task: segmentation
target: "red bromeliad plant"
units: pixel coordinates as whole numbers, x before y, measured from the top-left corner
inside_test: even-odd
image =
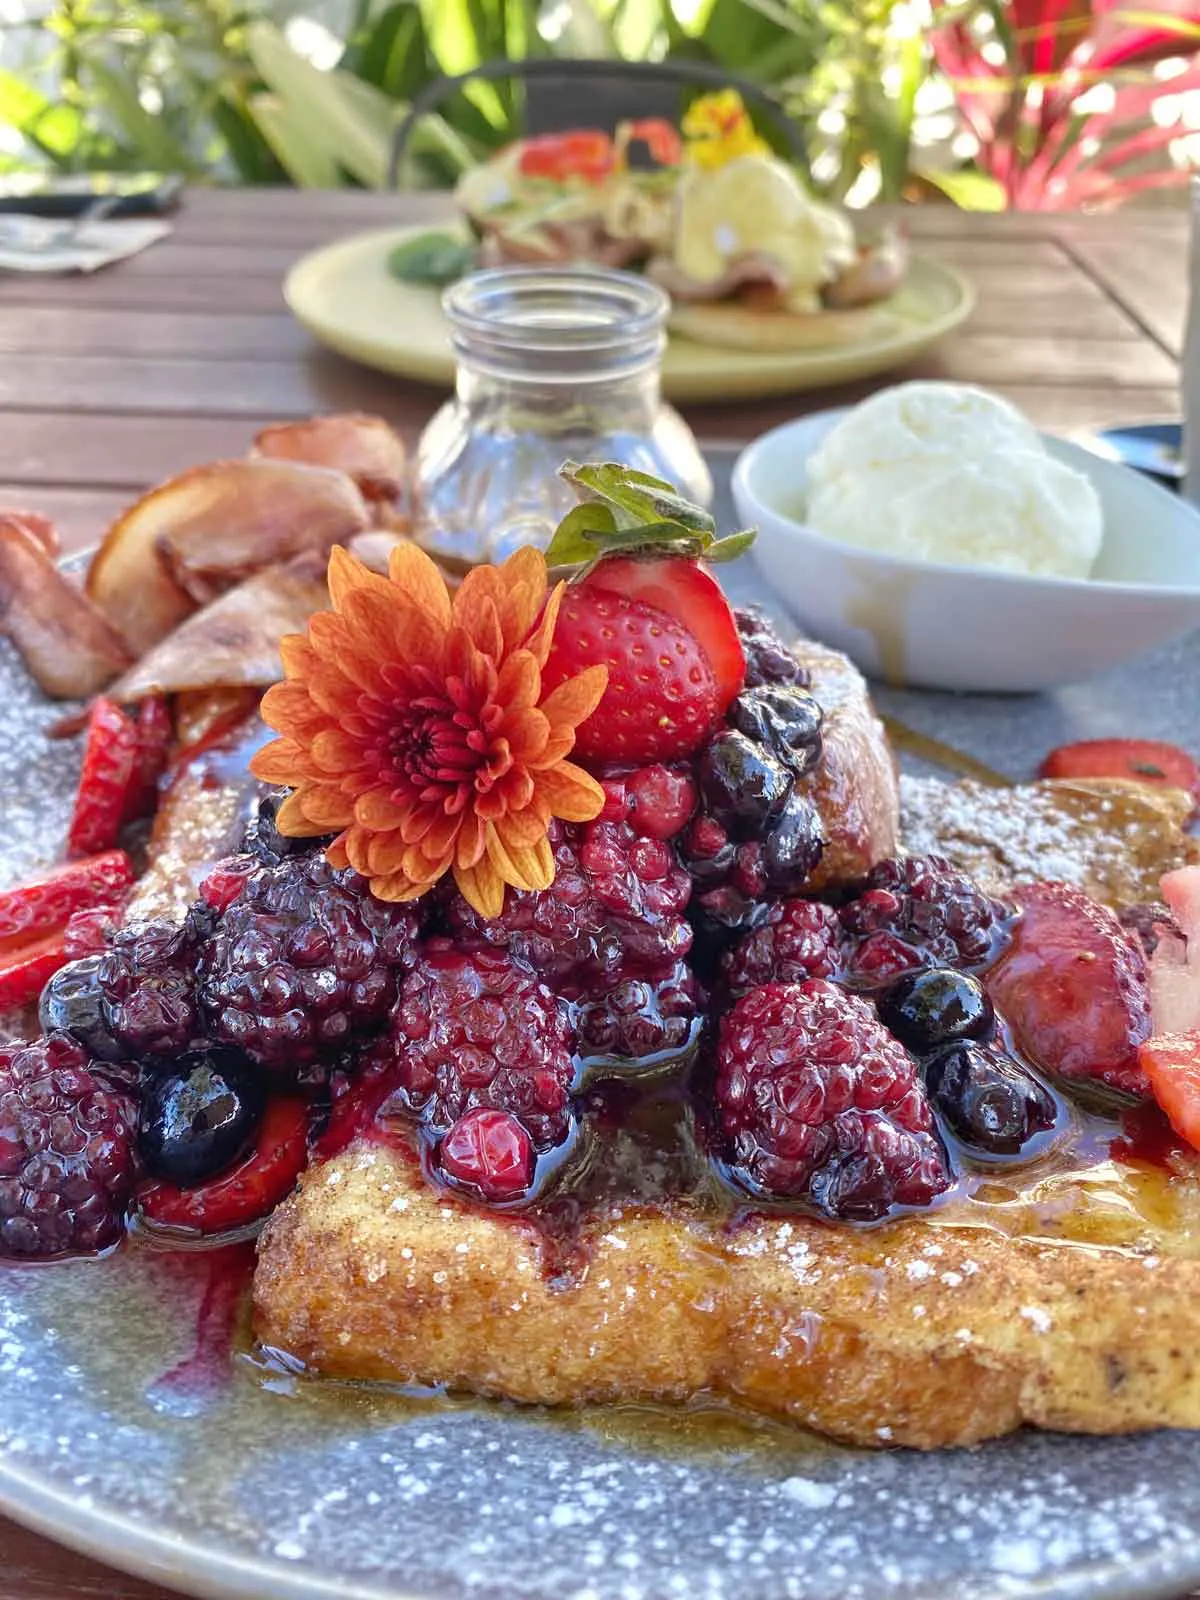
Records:
[[[1167,148],[1184,130],[1155,120],[1155,103],[1200,88],[1200,4],[1171,0],[1141,5],[1099,0],[934,0],[933,50],[938,64],[954,89],[962,116],[979,143],[978,165],[1002,190],[1005,204],[1012,209],[1055,210],[1114,205],[1137,192],[1181,181],[1187,174],[1167,160]],[[1170,58],[1184,58],[1183,69],[1169,76],[1154,69]]]

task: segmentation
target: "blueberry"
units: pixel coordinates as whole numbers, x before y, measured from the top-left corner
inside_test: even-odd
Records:
[[[970,1039],[980,1040],[989,1038],[994,1030],[995,1018],[992,1005],[978,980],[951,969],[930,968],[902,977],[878,1001],[879,1017],[896,1038],[915,1054],[926,1054],[951,1044]]]
[[[225,1048],[212,1048],[179,1056],[172,1071],[153,1080],[144,1091],[139,1126],[139,1150],[148,1173],[183,1188],[194,1187],[230,1167],[248,1150],[264,1113],[266,1094],[261,1078],[240,1052]]]
[[[707,809],[735,838],[753,838],[761,836],[773,816],[782,808],[792,786],[792,775],[784,765],[738,730],[723,730],[715,735],[701,755],[698,766],[698,776]]]
[[[39,1023],[46,1034],[59,1030],[68,1031],[85,1046],[93,1057],[115,1062],[129,1055],[112,1033],[98,974],[104,956],[97,954],[78,959],[60,968],[45,985],[39,1003]]]
[[[957,1043],[940,1052],[925,1065],[925,1082],[932,1103],[965,1147],[974,1153],[990,1156],[1018,1156],[1035,1136],[1055,1127],[1059,1109],[1051,1092],[1020,1063],[992,1046]]]
[[[801,793],[793,791],[763,841],[763,862],[769,890],[777,894],[793,894],[801,890],[820,861],[825,841],[820,817],[813,803]]]
[[[767,685],[745,691],[733,702],[728,711],[728,720],[734,728],[775,755],[799,775],[809,771],[819,762],[822,750],[823,712],[813,696],[803,688],[783,685]]]

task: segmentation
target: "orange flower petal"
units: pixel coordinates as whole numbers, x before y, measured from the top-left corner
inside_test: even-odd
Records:
[[[408,815],[406,808],[397,805],[386,788],[378,787],[358,796],[354,806],[355,821],[360,827],[380,831],[402,829]]]
[[[587,719],[596,709],[602,699],[608,683],[608,668],[603,665],[596,665],[588,668],[557,686],[541,703],[540,710],[555,724],[566,724],[574,728]]]
[[[361,765],[362,753],[360,744],[340,728],[328,726],[313,738],[310,747],[312,764],[329,777],[337,777]]]
[[[486,828],[484,822],[473,812],[463,817],[455,842],[455,861],[456,867],[470,868],[476,865],[484,854],[486,843]]]
[[[533,848],[546,833],[548,813],[533,806],[517,811],[511,811],[494,822],[494,831],[509,852]]]
[[[346,841],[347,835],[343,832],[325,850],[325,860],[336,870],[343,870],[351,865],[346,850]]]
[[[523,764],[536,764],[544,755],[552,730],[550,722],[540,708],[530,708],[507,715],[504,724],[504,734],[515,760]]]
[[[488,829],[487,857],[505,882],[518,890],[535,891],[548,888],[553,881],[554,874],[552,863],[549,878],[545,876],[536,851],[529,848],[509,850],[493,826]]]
[[[303,748],[293,738],[281,737],[260,748],[251,758],[250,767],[252,774],[266,783],[287,786],[295,782],[305,755]]]
[[[531,653],[523,649],[517,649],[507,657],[500,668],[497,677],[495,697],[509,712],[530,708],[537,705],[541,689],[541,675],[539,666]]]
[[[316,837],[334,830],[339,824],[329,825],[314,820],[307,811],[308,791],[298,790],[288,796],[276,811],[275,825],[282,834],[292,837]]]
[[[301,802],[304,815],[318,832],[332,832],[349,826],[354,820],[353,801],[340,790],[336,784],[316,782],[308,784],[288,800],[297,799]]]
[[[451,599],[444,576],[433,560],[413,542],[406,542],[397,545],[389,555],[388,578],[412,604],[416,610],[428,616],[443,631],[450,626],[452,611]]]
[[[281,637],[279,643],[280,656],[287,677],[293,679],[302,679],[312,670],[316,657],[306,634],[290,634]]]
[[[504,883],[489,857],[484,855],[476,866],[468,867],[454,866],[454,876],[457,886],[465,899],[481,916],[491,919],[499,916],[503,910],[504,898]]]
[[[525,646],[534,656],[540,668],[544,668],[548,658],[566,585],[560,581],[551,592],[547,600],[538,626],[525,642]]]
[[[402,903],[416,899],[428,891],[429,884],[422,882],[414,882],[408,879],[401,872],[384,876],[372,877],[370,881],[370,891],[375,898],[390,903]]]
[[[562,761],[558,765],[538,774],[537,791],[539,798],[549,805],[553,814],[564,821],[579,822],[593,820],[605,805],[605,793],[598,781],[581,768],[570,762]]]

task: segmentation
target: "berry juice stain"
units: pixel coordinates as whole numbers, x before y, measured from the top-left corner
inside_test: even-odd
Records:
[[[160,1256],[162,1289],[173,1298],[187,1294],[194,1301],[194,1339],[190,1353],[148,1385],[145,1398],[155,1410],[179,1417],[196,1417],[222,1398],[233,1383],[235,1349],[253,1275],[255,1247],[252,1240],[210,1249],[198,1248]]]

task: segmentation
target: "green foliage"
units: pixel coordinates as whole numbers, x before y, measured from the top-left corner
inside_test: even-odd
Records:
[[[844,197],[865,167],[876,169],[884,196],[898,196],[908,175],[914,97],[927,65],[922,42],[894,38],[895,0],[709,0],[677,9],[669,0],[380,0],[61,0],[47,19],[20,27],[20,72],[0,71],[0,121],[21,135],[20,163],[66,170],[155,168],[180,172],[197,181],[377,186],[385,181],[391,137],[412,98],[441,72],[461,72],[486,60],[549,54],[657,59],[667,54],[714,64],[770,88],[805,132],[817,187]],[[404,182],[442,185],[522,131],[524,107],[520,84],[502,81],[467,85],[416,127]],[[315,36],[334,59],[313,62],[302,51]]]

